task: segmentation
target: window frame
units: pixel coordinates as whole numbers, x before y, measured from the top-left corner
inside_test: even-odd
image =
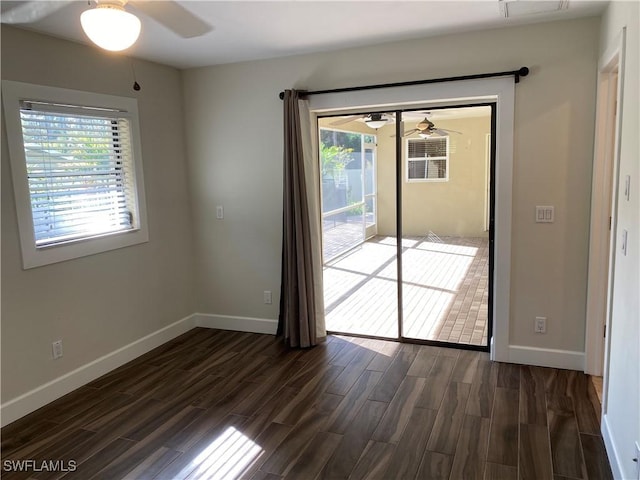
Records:
[[[13,184],[23,265],[23,269],[28,269],[100,253],[143,243],[149,240],[143,172],[142,155],[137,100],[133,98],[102,94],[3,80],[2,91],[5,124]],[[134,228],[88,236],[65,242],[36,246],[25,152],[20,114],[21,103],[29,101],[49,103],[116,110],[129,120],[130,124],[133,181],[137,223]]]
[[[437,136],[439,137],[415,138],[407,138],[405,145],[405,179],[406,183],[418,183],[433,182],[440,183],[449,181],[450,153],[450,143],[449,136]],[[445,160],[445,176],[441,178],[410,178],[409,173],[410,170],[409,166],[411,161],[425,161],[425,167],[428,167],[428,160]],[[446,155],[443,157],[409,157],[409,143],[412,141],[428,141],[441,140],[445,139],[446,151]]]

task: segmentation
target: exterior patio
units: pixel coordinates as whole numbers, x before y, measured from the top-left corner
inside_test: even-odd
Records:
[[[403,337],[475,345],[487,345],[488,328],[488,238],[438,237],[432,234],[423,238],[407,237],[403,238]],[[397,285],[396,238],[378,236],[324,265],[324,280],[326,323],[327,331],[393,338],[398,338],[397,305]]]

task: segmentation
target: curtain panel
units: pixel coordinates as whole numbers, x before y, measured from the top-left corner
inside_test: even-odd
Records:
[[[284,118],[283,225],[281,290],[278,335],[283,335],[286,345],[303,348],[313,346],[324,340],[326,336],[324,320],[324,305],[323,298],[319,182],[319,169],[314,153],[314,138],[311,134],[310,119],[307,102],[301,99],[298,90],[285,90],[284,95]]]

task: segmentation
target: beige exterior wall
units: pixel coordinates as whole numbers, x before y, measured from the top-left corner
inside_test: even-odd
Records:
[[[486,136],[490,131],[490,116],[461,119],[439,120],[435,122],[438,127],[462,132],[462,136],[454,133],[450,135],[449,181],[443,182],[406,182],[406,140],[403,138],[402,179],[402,213],[403,235],[422,236],[432,232],[440,236],[457,236],[480,237],[487,236],[484,226],[485,221],[486,165]],[[385,126],[379,130],[378,145],[378,189],[380,197],[379,222],[378,232],[383,235],[395,235],[395,138],[391,136],[395,133],[395,126]],[[412,129],[415,122],[405,122],[405,130]],[[420,138],[415,134],[406,138]]]

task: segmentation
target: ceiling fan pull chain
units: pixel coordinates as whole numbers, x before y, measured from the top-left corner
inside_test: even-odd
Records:
[[[136,76],[134,65],[134,62],[132,58],[130,58],[130,63],[134,81],[133,86],[133,90],[138,91],[142,90],[140,85],[137,81]]]

